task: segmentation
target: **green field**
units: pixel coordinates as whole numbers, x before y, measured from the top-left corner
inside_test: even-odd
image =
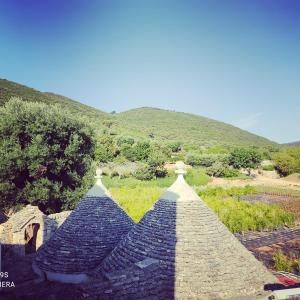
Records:
[[[290,226],[294,224],[295,218],[293,214],[282,209],[277,205],[271,205],[263,204],[258,202],[254,203],[250,203],[240,200],[239,196],[258,192],[252,187],[248,186],[243,188],[234,188],[225,190],[221,188],[211,188],[199,191],[199,195],[208,206],[217,214],[220,219],[228,228],[233,233],[237,232],[271,230],[285,226]],[[147,185],[139,185],[137,184],[131,187],[121,186],[113,186],[109,189],[113,197],[135,222],[138,222],[144,215],[155,203],[163,192],[164,188]]]

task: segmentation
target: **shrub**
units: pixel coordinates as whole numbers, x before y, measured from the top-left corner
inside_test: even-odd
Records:
[[[120,175],[121,180],[122,179],[129,178],[133,175],[130,173],[124,173]]]
[[[274,255],[272,258],[274,263],[274,267],[276,271],[281,271],[292,272],[293,270],[292,266],[293,264],[282,252],[281,250],[278,250]]]
[[[146,161],[150,155],[151,149],[149,142],[139,142],[133,147],[134,149],[135,156],[138,161]]]
[[[124,145],[124,144],[132,146],[134,143],[134,139],[129,137],[120,137],[117,141],[117,145],[120,146]]]
[[[202,155],[191,155],[187,156],[186,163],[191,165],[193,166],[210,167],[214,165],[212,164],[219,163],[226,165],[227,163],[227,155],[219,154],[204,154]]]
[[[13,99],[0,108],[0,155],[1,159],[0,170],[0,190],[1,208],[9,208],[19,204],[27,204],[38,205],[41,210],[47,213],[58,212],[64,209],[72,209],[94,179],[88,170],[94,171],[91,169],[94,152],[93,130],[82,120],[74,117],[64,108],[37,103],[24,102],[18,99]]]
[[[137,160],[136,158],[136,154],[133,148],[133,147],[128,144],[124,144],[123,146],[122,144],[121,150],[121,154],[127,159],[133,162]]]
[[[224,176],[226,167],[221,163],[220,162],[216,162],[211,166],[206,169],[206,173],[210,176],[218,177],[222,177]]]
[[[164,168],[156,168],[155,171],[155,177],[162,178],[168,175],[168,171]]]
[[[147,162],[149,166],[154,168],[163,167],[166,160],[166,158],[163,153],[159,153],[159,152],[153,150],[149,155],[147,161]]]
[[[115,170],[111,172],[110,177],[113,178],[111,177],[115,177],[119,176],[119,173]]]
[[[281,176],[286,176],[291,174],[294,173],[300,172],[300,149],[298,148],[290,148],[282,150],[281,151],[273,155],[274,165],[275,163],[275,168]]]
[[[180,142],[174,142],[169,144],[168,145],[168,146],[171,150],[174,154],[175,153],[181,151],[182,147]]]
[[[102,162],[105,163],[113,160],[114,156],[113,152],[108,149],[108,148],[101,144],[97,146],[95,150],[95,157],[98,162]]]
[[[223,177],[227,178],[238,177],[240,174],[238,170],[230,168],[225,168],[224,172]]]
[[[119,151],[116,146],[112,137],[108,136],[109,135],[105,135],[101,137],[101,138],[98,142],[95,151],[95,157],[98,162],[100,162],[104,163],[112,161],[117,154],[118,156]]]
[[[147,165],[142,165],[144,166],[139,167],[133,174],[134,177],[139,180],[151,180],[155,175],[152,168]]]
[[[192,166],[200,166],[200,164],[201,160],[199,155],[188,155],[185,160],[185,163]]]
[[[248,170],[250,174],[250,168],[254,168],[258,167],[262,160],[262,154],[256,149],[252,148],[246,149],[248,148],[235,148],[230,154],[228,160],[230,165],[234,167],[235,169],[239,169],[243,168],[248,169]]]

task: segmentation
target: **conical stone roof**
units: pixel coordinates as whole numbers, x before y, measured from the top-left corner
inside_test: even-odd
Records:
[[[37,252],[35,262],[35,266],[47,274],[48,279],[75,283],[86,279],[85,275],[90,271],[97,267],[101,262],[117,244],[121,238],[132,228],[133,222],[116,202],[111,198],[109,193],[102,184],[100,175],[98,173],[97,182],[81,201],[73,212],[69,216],[49,240]],[[78,274],[78,276],[71,276]]]
[[[264,285],[275,283],[276,279],[229,231],[219,220],[212,210],[201,200],[180,174],[177,180],[145,216],[121,241],[118,245],[102,263],[99,272],[110,280],[110,285],[105,288],[90,286],[87,290],[101,295],[102,299],[128,299],[147,299],[156,296],[157,299],[265,299]]]

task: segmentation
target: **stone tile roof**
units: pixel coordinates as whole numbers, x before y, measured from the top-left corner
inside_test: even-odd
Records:
[[[87,273],[95,268],[109,253],[114,248],[124,234],[125,235],[132,228],[133,222],[120,207],[116,204],[112,198],[108,197],[107,193],[99,185],[93,187],[89,193],[82,199],[76,208],[69,216],[49,240],[37,251],[36,260],[37,266],[42,270],[58,273],[73,274]]]
[[[124,238],[103,262],[96,272],[95,276],[108,279],[96,284],[90,284],[86,289],[87,294],[96,294],[102,299],[234,299],[261,299],[265,296],[264,285],[275,283],[276,279],[267,270],[228,230],[218,219],[217,217],[185,182],[182,175],[145,216]],[[152,264],[156,271],[148,270],[149,264],[149,258],[153,259]],[[133,272],[138,268],[142,270]]]
[[[16,213],[10,218],[8,222],[10,222],[12,224],[12,228],[13,232],[17,232],[21,230],[28,222],[37,217],[41,217],[42,218],[46,217],[39,209],[37,206],[27,205],[26,207]]]

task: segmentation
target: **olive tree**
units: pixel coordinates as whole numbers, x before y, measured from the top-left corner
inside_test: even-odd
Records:
[[[235,148],[230,154],[228,160],[229,164],[233,166],[235,169],[239,169],[244,168],[248,170],[248,174],[250,175],[250,172],[251,168],[257,168],[261,162],[262,160],[262,156],[261,152],[254,148]]]
[[[0,108],[0,155],[1,159],[0,170],[0,208],[5,209],[21,204],[27,204],[38,205],[41,210],[47,213],[58,212],[64,209],[72,209],[90,184],[91,177],[90,173],[94,150],[93,132],[86,122],[72,115],[65,108],[39,103],[32,103],[13,98]]]

